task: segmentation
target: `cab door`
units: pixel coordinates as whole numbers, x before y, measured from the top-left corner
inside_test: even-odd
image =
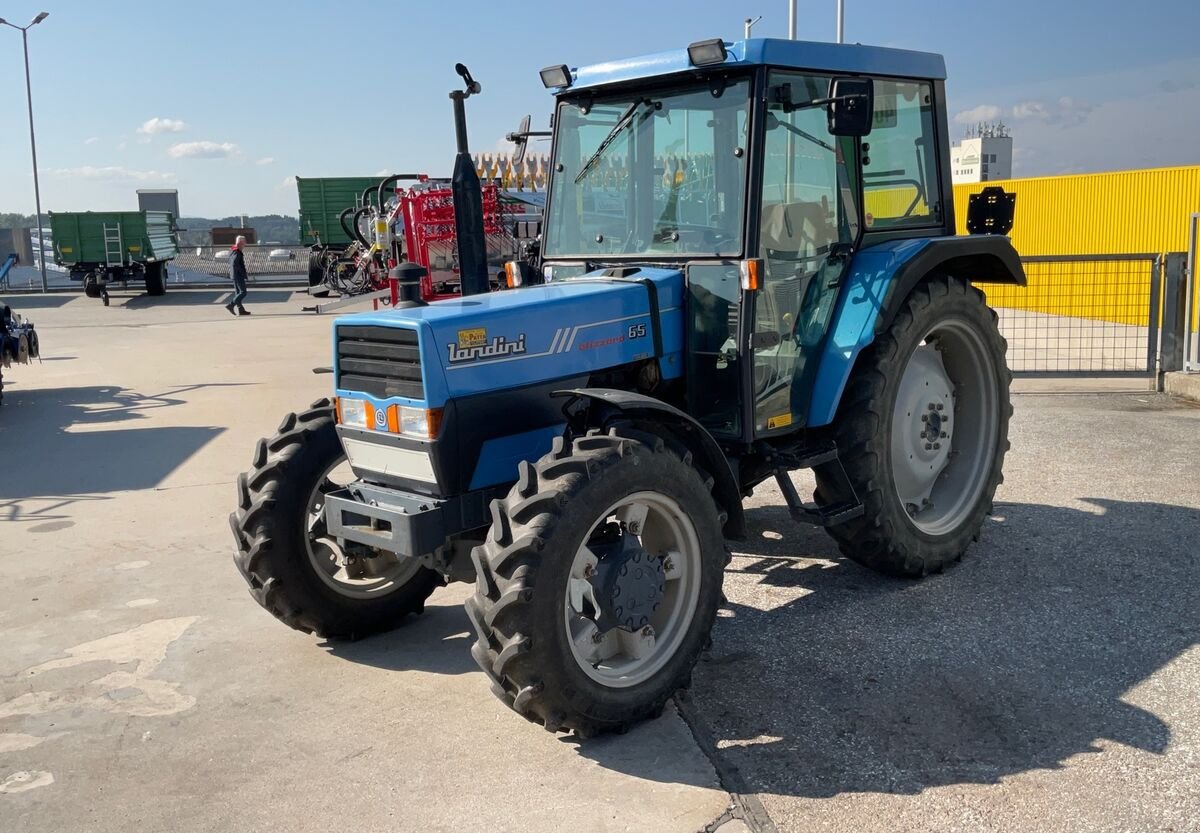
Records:
[[[759,217],[759,254],[766,268],[758,290],[747,294],[753,313],[749,349],[752,366],[753,435],[759,437],[790,432],[804,424],[817,364],[851,246],[859,233],[857,139],[829,134],[825,106],[803,106],[828,95],[830,77],[772,70],[768,75]]]

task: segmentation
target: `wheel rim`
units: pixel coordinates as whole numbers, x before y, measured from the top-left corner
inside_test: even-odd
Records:
[[[933,536],[950,534],[971,516],[988,482],[995,457],[999,426],[999,400],[996,365],[978,328],[964,319],[948,318],[933,326],[909,357],[899,383],[891,425],[891,462],[896,493],[911,522],[921,531]]]
[[[416,559],[378,550],[363,548],[368,555],[356,553],[348,555],[328,533],[324,517],[325,495],[346,485],[356,479],[344,457],[332,464],[317,481],[309,497],[305,519],[305,540],[308,557],[316,575],[330,588],[342,596],[357,599],[378,598],[399,589],[417,573],[421,566]]]
[[[573,559],[563,606],[566,637],[577,663],[591,679],[613,688],[626,688],[640,684],[658,673],[675,655],[688,632],[698,604],[701,579],[701,559],[699,537],[691,520],[674,499],[656,492],[639,492],[614,503],[597,519]],[[664,579],[662,599],[650,618],[648,629],[611,628],[602,632],[594,619],[599,608],[592,580],[599,559],[588,546],[599,526],[614,522],[621,524],[622,536],[633,536],[639,546],[653,558],[660,559]]]

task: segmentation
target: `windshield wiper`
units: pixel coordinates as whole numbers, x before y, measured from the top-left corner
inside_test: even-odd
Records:
[[[773,114],[768,114],[769,123],[767,128],[781,127],[789,132],[813,143],[831,152],[836,153],[836,147],[811,134],[799,127],[788,122],[784,121]]]
[[[605,151],[622,131],[632,123],[639,108],[645,105],[652,105],[657,109],[661,108],[663,102],[646,99],[639,99],[634,101],[618,119],[608,135],[602,140],[597,149],[584,164],[580,172],[574,180],[575,184],[579,184],[595,165]]]

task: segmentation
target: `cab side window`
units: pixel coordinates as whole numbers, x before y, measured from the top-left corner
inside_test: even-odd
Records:
[[[862,156],[864,199],[864,222],[866,232],[918,226],[940,225],[942,221],[940,174],[936,156],[935,115],[931,84],[922,82],[875,79],[873,130],[862,140]]]

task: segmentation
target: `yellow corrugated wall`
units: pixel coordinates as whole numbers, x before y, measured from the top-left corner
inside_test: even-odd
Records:
[[[954,186],[958,233],[964,235],[968,195],[995,184],[1017,195],[1015,225],[1010,237],[1021,255],[1162,253],[1172,251],[1186,251],[1189,216],[1200,211],[1200,165],[1185,167],[1125,171],[1007,180]]]
[[[1021,255],[1129,254],[1186,251],[1190,214],[1200,211],[1200,166],[1193,166],[994,181],[953,186],[958,233],[964,234],[969,195],[995,184],[1017,195],[1015,222],[1011,237]],[[1149,282],[1131,279],[1132,264],[1096,264],[1072,267],[1032,265],[1028,270],[1029,284],[1025,289],[1002,285],[981,285],[993,306],[1144,325],[1149,298]]]

